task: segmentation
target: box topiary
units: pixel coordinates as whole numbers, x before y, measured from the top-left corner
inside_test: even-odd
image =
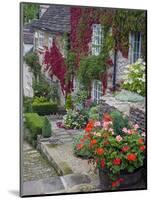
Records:
[[[51,136],[52,132],[51,125],[48,119],[45,117],[44,120],[42,131],[42,136],[45,138],[47,138]]]

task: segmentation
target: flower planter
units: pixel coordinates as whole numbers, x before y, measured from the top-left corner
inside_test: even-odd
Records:
[[[117,179],[122,178],[123,180],[123,182],[121,182],[119,187],[117,188],[120,189],[130,189],[130,187],[136,185],[134,184],[139,184],[141,182],[143,175],[143,168],[141,168],[143,167],[139,168],[133,172],[132,173],[124,172],[125,171],[121,172],[121,173]],[[109,177],[109,171],[107,170],[103,170],[99,169],[100,185],[101,189],[104,190],[109,190],[113,189],[111,188],[112,182]]]

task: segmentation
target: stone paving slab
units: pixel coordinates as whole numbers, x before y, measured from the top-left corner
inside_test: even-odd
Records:
[[[41,143],[41,148],[44,154],[47,156],[48,160],[52,161],[56,163],[56,167],[62,171],[62,174],[60,175],[70,174],[72,170],[73,174],[74,173],[79,173],[84,174],[89,173],[91,169],[89,164],[87,160],[84,160],[81,158],[76,157],[73,153],[72,146],[72,144],[70,143],[68,143],[60,145],[54,145],[44,142]],[[62,163],[66,163],[65,166],[63,165],[62,164]],[[70,168],[71,170],[69,170]]]
[[[30,195],[39,195],[46,194],[57,193],[61,193],[65,192],[65,189],[60,177],[50,177],[52,178],[43,179],[36,181],[28,181],[23,183],[23,194],[22,194],[23,196]]]

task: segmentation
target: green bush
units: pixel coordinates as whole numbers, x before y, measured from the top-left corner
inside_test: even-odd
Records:
[[[128,117],[124,116],[123,115],[121,112],[117,111],[114,111],[110,113],[110,114],[112,118],[113,123],[113,127],[115,134],[119,135],[123,134],[122,128],[123,129],[125,127],[129,129],[130,127],[131,129],[129,122]]]
[[[33,100],[33,103],[41,103],[48,102],[47,98],[46,98],[42,96],[39,97],[35,96]]]
[[[74,138],[73,147],[73,151],[76,156],[79,156],[85,158],[89,158],[93,155],[92,154],[89,147],[89,139],[85,139],[84,136],[80,135],[79,135]],[[78,145],[81,145],[81,148],[78,147]]]
[[[27,112],[32,112],[32,98],[30,97],[24,97],[23,100],[23,106],[25,114]]]
[[[122,88],[130,91],[135,92],[143,96],[145,96],[146,91],[145,82],[146,81],[145,78],[145,70],[146,66],[142,61],[140,58],[137,62],[131,65],[129,65],[127,71],[125,71],[124,82],[122,86]]]
[[[56,103],[50,102],[43,102],[41,103],[33,102],[32,105],[33,112],[38,113],[40,115],[48,115],[52,113],[56,113],[58,108]]]
[[[51,136],[52,132],[51,125],[48,119],[45,117],[44,120],[42,131],[42,136],[45,138],[47,138]]]
[[[25,113],[24,118],[25,116],[25,127],[29,129],[30,130],[30,134],[29,132],[27,139],[31,144],[36,144],[37,136],[37,135],[41,135],[42,134],[42,130],[44,123],[44,121],[42,117],[41,117],[36,113]]]
[[[66,100],[65,104],[65,108],[68,110],[73,108],[72,98],[70,94],[68,94]]]
[[[90,108],[89,113],[89,119],[94,120],[100,120],[100,116],[99,111],[100,113],[100,107],[98,106],[94,106]]]
[[[41,74],[39,77],[39,81],[33,81],[33,84],[34,96],[40,97],[42,96],[48,99],[47,100],[51,99],[50,98],[50,85]]]

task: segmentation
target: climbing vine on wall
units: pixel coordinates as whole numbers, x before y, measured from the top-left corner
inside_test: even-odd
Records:
[[[44,63],[46,64],[46,69],[49,70],[50,76],[55,75],[59,79],[61,86],[63,94],[71,93],[73,85],[73,77],[75,76],[75,72],[78,71],[79,80],[83,83],[85,87],[90,89],[91,82],[93,78],[101,79],[103,87],[103,92],[104,94],[107,87],[107,67],[114,65],[109,55],[112,49],[113,54],[115,50],[120,50],[124,57],[128,57],[129,41],[128,37],[130,31],[141,31],[143,36],[145,35],[145,12],[143,11],[126,10],[118,9],[92,8],[70,7],[70,22],[71,26],[70,39],[70,51],[67,51],[66,59],[60,52],[54,40],[51,50],[47,49],[45,53]],[[91,52],[92,25],[93,24],[99,24],[103,25],[104,29],[104,39],[103,43],[101,47],[101,53],[97,56],[92,56]],[[144,42],[142,44],[143,47],[145,47],[145,37],[142,37]]]

